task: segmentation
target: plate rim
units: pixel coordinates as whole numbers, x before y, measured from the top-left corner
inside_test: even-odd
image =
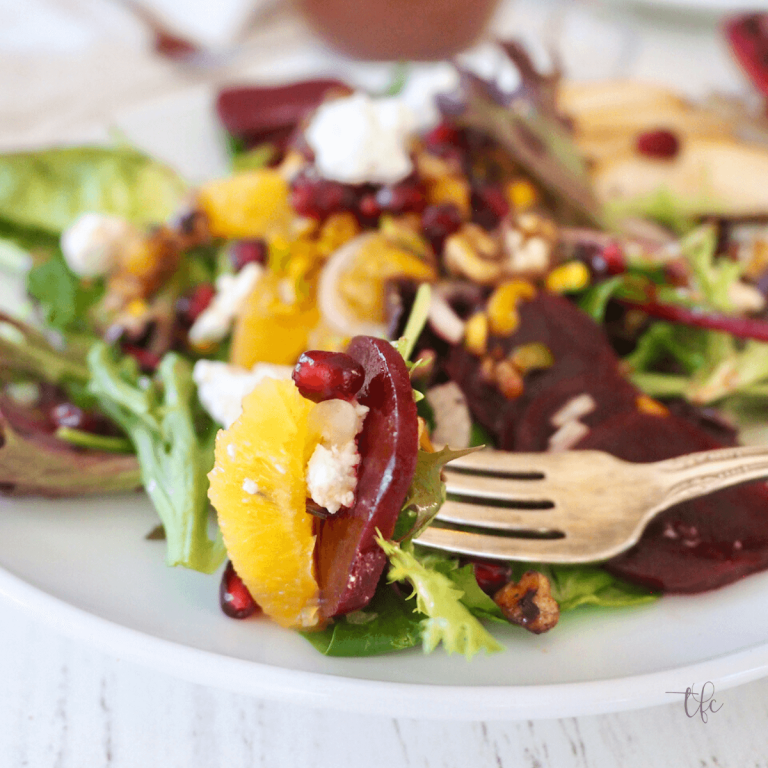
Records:
[[[768,643],[677,668],[619,678],[538,685],[469,686],[383,681],[292,669],[239,658],[191,646],[144,632],[84,610],[35,586],[0,566],[0,599],[68,638],[80,641],[111,657],[127,660],[187,682],[280,702],[297,702],[313,708],[391,717],[447,721],[544,720],[604,714],[675,703],[671,693],[710,681],[718,691],[734,687],[768,676]]]

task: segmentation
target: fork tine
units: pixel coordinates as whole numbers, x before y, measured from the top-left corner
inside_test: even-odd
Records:
[[[470,497],[484,499],[492,499],[508,503],[511,507],[544,509],[553,507],[553,502],[543,491],[537,491],[543,480],[523,480],[504,478],[496,476],[478,475],[455,472],[446,472],[446,491],[449,496]]]
[[[444,503],[436,517],[440,521],[457,525],[465,525],[498,530],[508,532],[532,532],[541,533],[555,531],[560,531],[555,515],[562,517],[553,506],[551,509],[533,509],[522,511],[508,507],[488,506],[472,503],[464,503],[459,501],[449,500]]]
[[[415,541],[420,545],[480,559],[557,563],[563,564],[576,563],[598,559],[589,553],[585,554],[585,547],[583,542],[576,544],[567,537],[558,539],[524,538],[515,538],[482,534],[466,531],[430,526]]]
[[[533,475],[546,476],[553,454],[539,454],[506,452],[487,449],[468,454],[452,460],[445,467],[446,471],[474,470],[478,473],[486,473],[490,472],[504,476],[528,476]]]

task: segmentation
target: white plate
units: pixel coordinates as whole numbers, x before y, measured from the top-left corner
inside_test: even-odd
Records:
[[[218,579],[163,566],[163,543],[143,539],[157,521],[148,502],[140,493],[94,500],[57,501],[0,499],[0,595],[62,631],[111,653],[195,682],[246,693],[350,711],[423,718],[468,719],[564,717],[636,708],[674,701],[686,687],[712,681],[718,690],[768,675],[768,572],[715,592],[694,597],[667,597],[652,605],[631,609],[606,610],[584,609],[565,615],[556,630],[538,638],[514,627],[493,628],[508,651],[469,662],[438,652],[424,658],[419,649],[374,659],[325,659],[302,638],[262,620],[234,621],[225,617],[218,608]],[[191,178],[219,167],[222,160],[207,94],[197,92],[138,111],[121,121],[121,128],[140,145],[178,164]]]

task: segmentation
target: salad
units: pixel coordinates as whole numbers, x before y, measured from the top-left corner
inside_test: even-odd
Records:
[[[738,425],[761,420],[768,386],[768,235],[764,187],[744,180],[768,162],[768,152],[741,130],[766,131],[760,119],[733,101],[694,105],[660,88],[635,84],[576,85],[537,71],[519,45],[500,45],[519,79],[512,88],[457,65],[451,89],[442,89],[422,126],[403,96],[372,97],[333,80],[222,92],[217,106],[232,147],[233,174],[190,189],[171,169],[129,147],[74,147],[0,157],[0,266],[25,276],[24,295],[0,316],[0,487],[4,494],[58,497],[119,492],[144,487],[161,522],[148,536],[165,540],[167,564],[220,575],[220,605],[234,619],[260,615],[301,633],[329,656],[371,655],[421,645],[471,656],[501,648],[487,622],[508,623],[535,633],[551,631],[562,613],[590,604],[607,608],[645,603],[666,593],[695,593],[721,586],[768,567],[768,490],[763,483],[737,487],[675,507],[657,517],[634,548],[606,562],[577,566],[481,562],[428,550],[417,541],[446,498],[440,470],[449,460],[485,446],[520,451],[600,449],[632,461],[650,461],[736,443]]]

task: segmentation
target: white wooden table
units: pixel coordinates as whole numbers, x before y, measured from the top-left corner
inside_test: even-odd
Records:
[[[708,768],[768,766],[768,679],[715,694],[721,708],[704,723],[698,715],[687,717],[681,697],[671,697],[669,705],[635,712],[547,721],[470,723],[392,719],[314,710],[294,704],[276,703],[193,685],[110,656],[52,632],[42,617],[32,617],[0,600],[0,767],[81,768],[152,766],[167,768],[229,768],[274,766],[383,766],[518,766],[564,768],[593,766]],[[288,77],[300,68],[301,50],[310,49],[330,65],[334,57],[320,52],[288,12],[273,16],[252,34],[247,46],[214,69],[186,70],[147,53],[145,32],[121,10],[101,0],[0,0],[0,150],[74,139],[112,120],[120,111],[197,84],[215,84],[275,75],[271,62],[280,59],[279,76]],[[697,94],[713,85],[724,90],[743,87],[740,77],[711,31],[710,19],[688,20],[682,29],[678,19],[621,9],[577,8],[550,0],[519,2],[502,13],[497,27],[537,34],[563,28],[565,62],[581,76],[634,75],[666,80]]]

